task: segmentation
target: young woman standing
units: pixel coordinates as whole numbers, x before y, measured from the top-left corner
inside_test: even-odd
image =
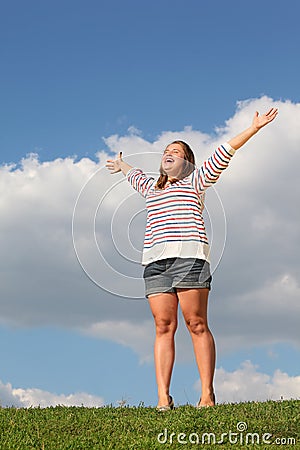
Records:
[[[214,339],[209,329],[207,317],[208,298],[211,282],[209,259],[209,247],[202,215],[205,190],[219,179],[222,172],[228,165],[234,153],[262,128],[274,120],[278,113],[278,109],[272,108],[265,114],[255,113],[251,126],[235,137],[217,148],[211,156],[200,167],[196,169],[194,155],[188,144],[182,141],[175,141],[168,145],[162,156],[159,179],[148,177],[142,170],[132,167],[122,160],[122,153],[114,160],[108,160],[106,166],[112,174],[122,172],[127,178],[130,184],[146,199],[147,219],[142,263],[145,267],[144,272],[145,290],[155,322],[156,334],[154,354],[158,392],[157,410],[165,411],[173,408],[174,403],[169,391],[175,356],[174,338],[177,327],[177,313],[179,304],[187,327],[192,339],[193,347],[202,385],[202,395],[196,407],[213,406],[215,402],[213,382],[215,367],[215,346]]]

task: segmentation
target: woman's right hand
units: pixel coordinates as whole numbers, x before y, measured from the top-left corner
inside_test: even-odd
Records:
[[[110,172],[112,174],[120,172],[122,169],[121,170],[122,156],[122,152],[120,152],[117,159],[113,160],[107,160],[106,167]]]

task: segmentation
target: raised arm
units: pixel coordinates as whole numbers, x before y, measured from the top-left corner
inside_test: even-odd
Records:
[[[122,152],[120,152],[117,159],[113,160],[107,160],[106,166],[109,171],[113,174],[115,173],[122,172],[124,176],[126,176],[129,182],[133,188],[139,192],[142,196],[146,197],[148,191],[151,187],[155,181],[153,177],[148,176],[140,169],[134,168],[122,160]]]
[[[126,176],[130,169],[133,167],[123,161],[122,158],[122,152],[120,152],[117,159],[113,160],[107,160],[106,167],[110,172],[112,174],[116,173],[121,172]]]
[[[268,112],[260,116],[258,112],[255,113],[251,126],[230,140],[228,142],[232,148],[236,150],[243,146],[243,145],[263,127],[274,120],[278,113],[278,108],[271,108]]]

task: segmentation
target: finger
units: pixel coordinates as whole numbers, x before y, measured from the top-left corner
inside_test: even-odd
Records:
[[[277,115],[278,113],[278,109],[272,108],[272,110],[269,115],[268,117],[273,120]]]
[[[278,109],[277,108],[273,108],[273,106],[266,114],[266,116],[269,116],[274,114],[277,113]]]
[[[119,152],[119,154],[118,159],[122,159],[122,152]]]
[[[266,116],[269,116],[273,110],[273,108],[269,109],[269,110],[266,114]]]

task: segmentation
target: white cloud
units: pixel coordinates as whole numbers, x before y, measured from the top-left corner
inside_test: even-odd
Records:
[[[240,348],[246,348],[257,347],[261,345],[274,344],[281,342],[292,342],[295,346],[299,348],[299,323],[300,307],[299,303],[300,293],[300,286],[298,281],[290,273],[284,273],[272,279],[266,280],[264,284],[257,288],[250,288],[246,291],[233,295],[224,308],[223,301],[213,305],[213,327],[216,331],[216,335],[219,349],[221,353],[233,351]]]
[[[254,365],[249,361],[245,361],[236,371],[228,372],[222,368],[216,369],[215,382],[216,394],[218,403],[230,402],[261,401],[286,399],[300,399],[300,376],[291,376],[277,369],[272,376],[258,371],[258,367]],[[197,381],[194,387],[199,392],[201,387],[200,381]]]
[[[140,166],[149,172],[157,172],[161,152],[170,140],[178,137],[189,142],[196,153],[198,163],[208,156],[214,146],[239,132],[250,123],[255,110],[263,111],[271,106],[278,105],[280,113],[277,119],[239,151],[216,187],[224,207],[228,229],[224,255],[214,275],[213,289],[211,293],[211,322],[217,338],[219,351],[229,351],[246,346],[278,342],[289,342],[299,346],[296,319],[299,315],[299,285],[300,267],[297,249],[300,241],[300,213],[297,207],[300,191],[297,174],[299,164],[300,120],[300,105],[264,97],[240,103],[235,114],[212,137],[189,127],[179,132],[163,132],[153,144],[142,138],[137,130],[130,128],[128,136],[111,136],[106,139],[107,150],[98,153],[99,163],[86,158],[79,160],[68,158],[40,163],[36,155],[29,155],[17,166],[4,166],[0,168],[0,216],[0,245],[1,249],[0,276],[1,293],[0,304],[1,322],[18,326],[53,325],[70,328],[127,345],[138,353],[142,361],[149,360],[150,338],[143,338],[143,323],[150,331],[152,318],[146,301],[141,299],[143,295],[142,269],[139,264],[145,220],[144,201],[139,195],[134,193],[120,174],[112,176],[103,167],[108,156],[122,151],[129,164]],[[223,211],[215,191],[211,190],[207,196],[207,207],[213,222],[213,266],[217,266],[224,242],[224,222]],[[76,259],[72,239],[72,216],[76,204],[73,226],[76,251],[86,273],[94,283],[89,280]],[[181,346],[190,349],[190,340],[184,336]]]
[[[132,349],[139,355],[141,363],[149,362],[153,360],[153,355],[154,329],[152,321],[147,320],[136,325],[131,324],[126,321],[105,321],[93,324],[89,327],[82,330],[83,333],[90,336],[98,338],[112,340],[115,342]]]
[[[68,395],[60,394],[60,395],[34,388],[29,389],[15,388],[14,389],[10,383],[3,384],[0,379],[0,405],[3,407],[15,406],[13,407],[40,407],[45,408],[45,407],[61,405],[66,406],[74,406],[97,407],[103,406],[104,402],[103,398],[91,395],[87,393],[81,392]]]
[[[245,361],[237,370],[229,372],[222,368],[216,369],[215,382],[215,387],[218,403],[273,400],[288,399],[300,399],[300,376],[290,376],[278,369],[271,375],[259,371],[257,366],[253,365],[250,361]],[[53,393],[34,388],[22,389],[24,388],[15,388],[9,383],[4,384],[0,379],[0,406],[5,407],[13,406],[16,407],[45,407],[61,405],[66,406],[74,406],[99,407],[104,405],[104,398],[83,392],[79,392],[67,395]],[[105,336],[105,326],[102,326],[102,330],[94,330],[94,335]],[[200,391],[201,385],[199,380],[194,385],[195,391]],[[143,338],[142,334],[136,339]],[[127,326],[124,323],[123,330]]]

